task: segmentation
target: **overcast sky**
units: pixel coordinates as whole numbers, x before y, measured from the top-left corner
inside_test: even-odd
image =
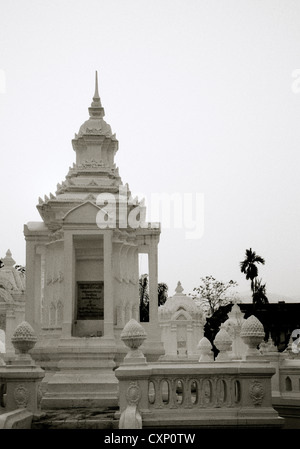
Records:
[[[300,204],[300,87],[297,83],[297,71],[300,67],[300,1],[231,0],[68,0],[2,0],[0,7],[0,82],[1,188],[0,257],[10,248],[17,263],[25,264],[24,222],[41,220],[36,207],[38,197],[55,193],[57,184],[62,182],[76,157],[70,142],[87,117],[94,88],[94,72],[98,69],[100,94],[106,118],[120,143],[116,159],[123,183],[128,183],[132,193],[143,193],[147,200],[154,194],[204,195],[204,233],[199,239],[187,239],[186,229],[163,226],[159,247],[159,281],[167,282],[171,295],[180,279],[186,294],[199,284],[201,276],[211,275],[222,281],[236,280],[241,292],[250,291],[250,284],[240,272],[239,263],[244,257],[245,249],[251,247],[267,261],[258,271],[267,286],[267,293],[300,297]]]

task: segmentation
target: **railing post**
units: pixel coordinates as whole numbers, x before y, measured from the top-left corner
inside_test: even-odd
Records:
[[[146,338],[146,334],[144,329],[136,320],[131,319],[125,326],[121,334],[121,339],[129,349],[128,354],[125,356],[124,361],[115,372],[115,374],[119,381],[119,399],[120,411],[115,414],[119,419],[119,429],[129,429],[142,428],[142,416],[139,410],[148,409],[149,400],[148,395],[148,387],[149,369],[145,358],[142,352],[139,348]]]
[[[35,364],[28,351],[34,347],[36,340],[35,334],[31,326],[27,322],[23,321],[15,330],[12,338],[12,342],[16,351],[18,353],[14,359],[9,364],[5,366],[4,375],[7,385],[5,410],[10,411],[20,408],[25,408],[34,414],[38,414],[41,396],[40,383],[45,374],[43,370]]]

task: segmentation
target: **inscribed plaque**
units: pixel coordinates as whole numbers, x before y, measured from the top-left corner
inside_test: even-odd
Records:
[[[100,320],[104,319],[104,281],[98,282],[78,282],[77,301],[77,320]]]

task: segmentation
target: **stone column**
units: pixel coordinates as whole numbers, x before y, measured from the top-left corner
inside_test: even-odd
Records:
[[[157,270],[158,266],[157,243],[152,239],[149,251],[149,311],[149,321],[151,332],[151,336],[155,339],[160,340],[160,331],[158,321],[158,293],[157,289],[158,283],[158,275]]]
[[[35,242],[31,240],[27,240],[26,243],[26,291],[25,295],[26,301],[25,316],[25,320],[35,329],[37,328],[36,317],[35,308],[36,310],[35,285]]]
[[[121,250],[123,242],[119,240],[120,233],[114,233],[113,248],[113,280],[114,292],[115,306],[116,310],[114,316],[115,314],[116,328],[123,328],[125,323],[123,322],[122,317],[123,297],[122,284],[120,264],[121,258]]]
[[[133,318],[135,318],[138,322],[139,320],[139,307],[140,303],[139,294],[139,276],[138,278],[139,268],[138,248],[136,245],[133,250],[133,275],[132,280],[133,284],[132,287],[133,295],[132,302]]]
[[[121,256],[121,273],[123,281],[123,304],[125,307],[125,311],[131,301],[130,293],[129,270],[129,266],[128,253],[130,249],[130,244],[126,241],[124,241],[124,243],[122,247]],[[125,324],[127,322],[125,317]]]
[[[75,254],[73,242],[73,236],[71,231],[65,231],[64,240],[64,309],[62,331],[62,336],[67,338],[72,336],[72,328],[74,317],[75,284]]]
[[[39,335],[41,330],[41,255],[39,251],[39,248],[37,248],[35,259],[34,285],[35,308],[34,313],[35,331],[37,335]]]
[[[36,252],[38,256],[38,265],[37,269],[35,273],[35,285],[36,297],[38,298],[38,302],[39,306],[36,309],[36,319],[39,324],[39,328],[38,331],[40,331],[44,321],[43,318],[44,295],[45,277],[45,253],[46,251],[45,246],[40,245],[36,247]]]
[[[133,317],[133,307],[137,305],[139,297],[138,297],[136,288],[135,271],[136,268],[135,263],[135,256],[136,248],[137,247],[132,244],[129,248],[127,254],[129,270],[128,276],[129,274],[128,297],[128,303],[130,306],[131,311],[130,312],[130,318]]]
[[[114,338],[114,304],[113,281],[112,256],[112,231],[107,230],[104,234],[104,338]]]

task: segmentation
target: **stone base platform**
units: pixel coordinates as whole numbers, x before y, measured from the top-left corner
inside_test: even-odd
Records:
[[[115,376],[114,371],[116,365],[114,361],[115,349],[114,343],[106,339],[96,338],[91,339],[85,338],[72,338],[61,340],[58,347],[59,357],[58,367],[53,375],[46,375],[44,385],[42,385],[43,396],[41,402],[41,409],[60,409],[77,407],[95,408],[112,407],[117,406],[118,396],[118,381]]]

